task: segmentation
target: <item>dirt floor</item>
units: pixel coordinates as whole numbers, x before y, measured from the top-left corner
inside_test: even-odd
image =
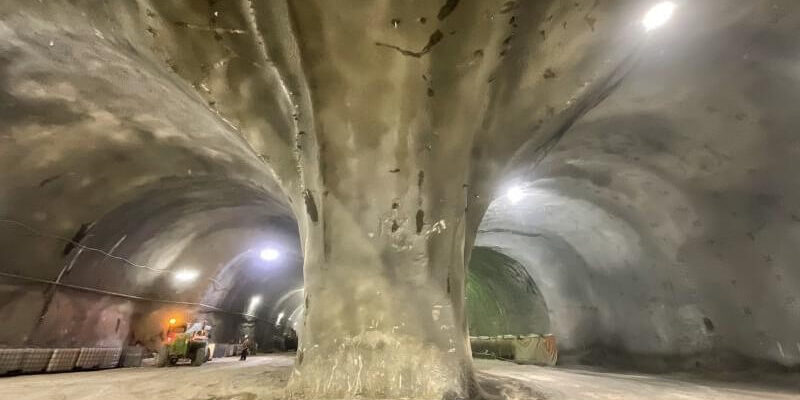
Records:
[[[55,374],[34,375],[0,378],[0,398],[27,400],[142,400],[159,399],[214,400],[275,400],[284,398],[282,389],[288,379],[294,355],[282,354],[249,357],[247,361],[241,362],[236,358],[217,359],[201,367],[180,366],[160,369],[149,367]],[[800,375],[790,375],[747,378],[748,384],[729,376],[727,380],[705,380],[683,375],[654,375],[607,373],[583,369],[545,368],[519,365],[500,361],[475,360],[479,379],[491,394],[501,394],[510,399],[528,400],[537,398],[578,400],[589,399],[642,400],[690,399],[715,400],[741,400],[800,399]]]

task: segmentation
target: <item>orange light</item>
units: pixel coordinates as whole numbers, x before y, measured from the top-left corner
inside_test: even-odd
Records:
[[[178,321],[174,318],[170,318],[172,319],[168,319],[170,320],[168,321],[170,325],[173,325]]]

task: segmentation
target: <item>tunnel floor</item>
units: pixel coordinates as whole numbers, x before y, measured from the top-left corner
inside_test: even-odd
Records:
[[[252,356],[242,363],[235,357],[217,359],[199,368],[184,366],[161,369],[147,367],[45,375],[35,375],[0,378],[0,392],[3,398],[35,400],[67,399],[74,400],[98,400],[102,399],[135,400],[149,399],[228,400],[284,399],[283,388],[288,380],[294,360],[294,354]],[[587,369],[543,368],[490,360],[475,360],[479,381],[491,393],[510,399],[562,399],[566,400],[601,399],[630,400],[637,399],[700,399],[705,400],[798,399],[800,391],[800,375],[771,375],[747,378],[748,384],[729,376],[727,381],[702,379],[695,376],[671,374],[665,375],[610,373]]]

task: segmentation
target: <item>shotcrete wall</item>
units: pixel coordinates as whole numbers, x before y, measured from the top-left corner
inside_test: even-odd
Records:
[[[502,194],[488,211],[479,231],[477,245],[494,247],[524,264],[544,295],[561,350],[573,351],[581,361],[653,368],[682,367],[738,368],[755,365],[796,366],[800,363],[800,273],[796,263],[800,256],[800,182],[795,168],[800,142],[796,113],[789,110],[800,101],[800,80],[796,72],[797,50],[794,28],[800,19],[794,2],[748,2],[735,9],[724,8],[725,2],[692,2],[656,45],[646,51],[642,59],[620,88],[572,129],[533,172],[519,181],[524,195],[517,202]]]

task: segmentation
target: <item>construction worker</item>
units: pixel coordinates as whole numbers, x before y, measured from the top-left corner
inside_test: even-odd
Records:
[[[244,338],[241,343],[242,347],[240,359],[240,361],[245,361],[249,353],[250,341],[248,335],[245,335]]]

